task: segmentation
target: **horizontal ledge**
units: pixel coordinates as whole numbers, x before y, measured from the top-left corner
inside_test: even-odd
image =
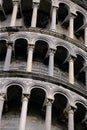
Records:
[[[87,98],[87,92],[85,88],[81,88],[77,85],[75,84],[71,84],[65,80],[57,78],[52,77],[47,75],[39,74],[31,72],[16,71],[0,71],[0,78],[15,77],[13,78],[17,77],[24,78],[28,78],[36,80],[45,81],[43,82],[48,82],[58,85],[62,85],[63,87],[68,89],[81,95],[86,98]]]

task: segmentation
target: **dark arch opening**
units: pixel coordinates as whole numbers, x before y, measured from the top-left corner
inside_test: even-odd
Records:
[[[52,4],[50,0],[43,0],[45,1],[41,0],[40,3],[37,16],[37,27],[43,28],[47,28],[46,27],[49,23],[50,19],[51,15],[50,17],[51,5]]]
[[[68,6],[63,3],[60,3],[59,6],[57,13],[57,24],[58,22],[58,21],[63,22],[64,20],[67,16],[69,12],[68,10]]]
[[[59,93],[54,96],[55,98],[53,105],[52,114],[52,124],[55,125],[60,126],[61,129],[68,127],[66,125],[66,121],[64,115],[64,110],[66,107],[68,101],[66,97],[62,94]]]
[[[39,61],[44,62],[46,58],[46,56],[48,49],[48,44],[44,41],[39,40],[39,42],[38,40],[35,44],[34,57],[34,61]]]
[[[59,46],[58,45],[57,50],[55,54],[54,61],[55,66],[58,67],[64,71],[68,71],[68,62],[65,62],[66,58],[67,58],[68,54],[69,53],[67,49],[61,46]]]
[[[23,39],[19,39],[17,40],[16,40],[14,48],[14,53],[15,59],[19,60],[23,60],[26,61],[27,59],[27,46],[28,48],[27,40]]]
[[[74,117],[75,129],[78,130],[86,130],[87,126],[83,121],[85,117],[86,112],[86,108],[80,103],[76,103],[77,108],[75,112]]]
[[[6,46],[6,41],[4,40],[0,40],[0,61],[4,61],[5,59],[7,47]]]
[[[82,14],[79,12],[77,12],[77,15],[74,20],[74,26],[75,34],[77,37],[78,39],[80,36],[84,37],[84,30],[82,29],[78,30],[84,23],[84,18],[83,14]]]
[[[33,8],[32,10],[32,4],[33,6],[32,0],[21,0],[21,10],[23,17],[25,27],[26,26],[31,26],[31,24],[32,12]]]
[[[84,66],[84,58],[78,54],[77,57],[74,62],[74,69],[75,77],[77,80],[85,85],[85,72],[82,70]]]
[[[3,113],[3,114],[10,113],[8,112],[12,113],[9,115],[13,114],[14,115],[19,114],[19,113],[21,110],[21,104],[22,92],[22,88],[20,86],[16,85],[10,85],[12,86],[8,87],[7,92],[7,99],[4,106]]]

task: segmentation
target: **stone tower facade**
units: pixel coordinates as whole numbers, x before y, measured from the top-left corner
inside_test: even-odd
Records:
[[[76,0],[0,0],[0,130],[87,130],[87,9],[87,4],[86,0],[83,0],[83,5],[81,0],[74,1]]]

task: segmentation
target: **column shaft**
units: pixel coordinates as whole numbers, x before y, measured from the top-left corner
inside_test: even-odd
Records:
[[[69,22],[69,34],[70,38],[73,38],[74,34],[74,18],[71,14]]]
[[[49,53],[49,76],[53,76],[54,66],[54,50],[50,50]]]
[[[2,0],[0,0],[0,4],[2,7]]]
[[[86,91],[87,89],[87,71],[85,71],[85,79]]]
[[[17,13],[18,9],[18,2],[14,2],[13,5],[13,10],[11,20],[10,26],[15,26],[16,22]]]
[[[84,31],[85,31],[84,36],[85,46],[87,46],[87,26]]]
[[[32,18],[31,23],[31,27],[36,27],[37,21],[37,16],[38,4],[36,4],[38,3],[34,4],[33,9]]]
[[[1,126],[2,128],[1,123],[2,114],[3,110],[4,100],[3,96],[0,95],[0,130],[1,130]]]
[[[68,112],[68,130],[74,130],[74,110],[72,109],[71,108]]]
[[[32,70],[32,65],[33,57],[33,53],[34,45],[30,45],[28,51],[27,66],[26,71],[31,72]]]
[[[26,121],[27,113],[28,101],[28,97],[25,96],[23,99],[22,107],[20,121],[19,130],[25,130]]]
[[[47,102],[46,109],[46,113],[45,126],[46,129],[44,130],[51,130],[51,119],[52,107],[52,103],[49,99]]]
[[[4,99],[1,95],[0,98],[0,123],[1,121],[2,115],[4,102]]]
[[[56,29],[56,9],[58,9],[54,6],[53,8],[52,6],[52,16],[51,27],[50,26],[51,30],[55,31]]]
[[[70,58],[69,63],[69,81],[72,85],[74,82],[74,59],[72,58]]]
[[[12,46],[10,45],[8,45],[7,51],[5,59],[4,68],[5,71],[8,71],[10,66],[11,59],[12,51]]]

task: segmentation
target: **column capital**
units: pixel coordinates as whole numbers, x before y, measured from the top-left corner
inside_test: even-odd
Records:
[[[22,100],[25,100],[30,98],[30,94],[23,94],[22,96]]]
[[[55,4],[52,5],[52,10],[53,8],[58,9],[59,6]]]
[[[40,0],[33,0],[33,3],[39,4],[40,2]]]
[[[28,52],[29,50],[29,49],[33,51],[33,50],[35,46],[34,44],[28,44]]]
[[[67,113],[71,112],[75,112],[77,108],[78,107],[74,104],[75,105],[69,105],[65,108],[64,112]]]
[[[56,51],[56,49],[49,48],[49,55],[53,54],[54,55]]]
[[[12,48],[13,42],[14,41],[7,41],[6,45],[8,46],[6,47],[11,46]]]
[[[6,96],[6,94],[4,93],[0,93],[0,100],[5,100]]]
[[[46,106],[49,106],[53,104],[54,100],[53,99],[49,99],[47,98],[46,102]]]
[[[12,0],[13,4],[19,4],[20,0]]]
[[[70,17],[74,18],[78,15],[76,13],[72,13],[72,11],[69,15]]]
[[[35,0],[33,3],[33,7],[37,7],[38,8],[40,2],[38,1],[36,2]]]

